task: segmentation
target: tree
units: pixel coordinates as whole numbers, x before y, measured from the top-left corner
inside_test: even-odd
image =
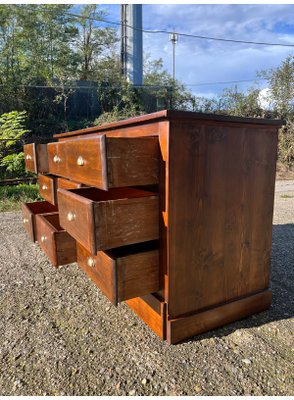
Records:
[[[77,53],[80,58],[80,65],[79,70],[81,79],[85,80],[91,78],[95,75],[95,71],[102,55],[112,48],[114,44],[118,42],[118,38],[116,32],[113,28],[99,26],[99,21],[102,21],[108,13],[104,10],[100,9],[98,5],[95,4],[83,5],[80,13],[80,17],[76,21],[78,25],[79,36],[76,41]]]
[[[157,96],[158,99],[164,104],[164,108],[171,108],[181,110],[190,110],[193,106],[194,98],[190,91],[186,90],[184,85],[179,80],[174,80],[167,70],[163,69],[163,60],[160,58],[156,60],[151,60],[149,53],[145,57],[143,69],[144,75],[144,85],[150,86],[149,93]]]
[[[261,107],[259,98],[260,94],[260,89],[256,88],[250,88],[247,92],[243,92],[238,90],[237,86],[225,89],[220,97],[218,101],[218,107],[217,112],[224,112],[230,115],[246,117],[260,117],[263,115],[263,111]]]
[[[267,71],[263,71],[259,72],[259,76],[266,78],[269,88],[269,97],[272,103],[272,107],[277,113],[278,117],[285,118],[294,117],[294,55],[289,55],[282,63],[278,68]]]

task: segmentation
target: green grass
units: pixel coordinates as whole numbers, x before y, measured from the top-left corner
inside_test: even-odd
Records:
[[[39,193],[39,188],[38,184],[20,184],[13,186],[0,186],[0,212],[7,211],[16,211],[20,210],[20,202],[30,202],[34,201],[41,200]]]
[[[284,194],[279,197],[284,198],[286,199],[289,198],[294,198],[294,196],[292,195]]]

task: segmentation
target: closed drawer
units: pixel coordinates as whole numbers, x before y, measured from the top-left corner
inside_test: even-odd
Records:
[[[80,266],[111,301],[115,306],[119,302],[152,293],[159,290],[159,255],[157,242],[147,242],[143,243],[127,246],[106,251],[100,251],[94,256],[84,248],[81,244],[77,243],[77,261]]]
[[[48,143],[47,147],[48,151],[48,160],[49,172],[52,174],[56,175],[67,176],[67,172],[66,151],[66,142],[55,142],[51,143]]]
[[[158,224],[159,226],[158,196],[154,193],[136,189],[126,188],[111,189],[107,191],[94,188],[81,188],[77,189],[69,190],[58,189],[58,200],[60,216],[60,224],[65,229],[90,252],[95,255],[98,251],[146,241],[158,239],[159,231]]]
[[[159,149],[158,138],[154,137],[130,138],[108,138],[104,135],[95,135],[97,136],[87,138],[68,140],[58,143],[50,144],[49,157],[49,168],[50,172],[58,175],[64,176],[75,181],[106,190],[110,188],[140,185],[158,184],[158,167]],[[57,162],[53,163],[54,157]]]
[[[36,234],[35,219],[36,215],[40,214],[56,212],[57,211],[57,207],[53,205],[46,201],[38,201],[40,202],[26,203],[21,203],[21,207],[24,227],[26,230],[31,240],[35,242],[37,240],[36,238]]]
[[[71,263],[76,261],[76,242],[66,231],[62,229],[59,223],[59,217],[58,213],[51,213],[53,214],[36,215],[36,234],[37,240],[42,249],[47,256],[51,262],[55,267]]]
[[[24,145],[24,149],[25,165],[26,170],[31,172],[38,173],[44,173],[48,172],[49,167],[48,166],[48,162],[47,145],[45,144],[40,144],[32,143],[30,144]]]
[[[39,190],[40,194],[43,198],[49,202],[54,205],[57,205],[56,184],[56,178],[52,176],[39,174],[38,176]]]

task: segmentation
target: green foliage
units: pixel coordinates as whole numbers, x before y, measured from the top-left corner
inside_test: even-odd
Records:
[[[24,170],[24,154],[25,153],[21,152],[19,153],[9,154],[2,159],[0,163],[1,166],[5,167],[7,171],[19,176],[23,174]]]
[[[116,30],[112,28],[99,26],[99,21],[106,17],[108,14],[105,10],[101,9],[97,4],[86,4],[81,7],[80,15],[81,17],[77,19],[79,33],[75,43],[79,60],[79,66],[78,70],[80,75],[80,79],[84,80],[88,79],[95,78],[96,73],[100,59],[103,56],[113,48],[113,45],[119,41]]]
[[[248,117],[260,117],[263,115],[263,111],[260,105],[259,97],[260,93],[260,89],[254,88],[249,89],[246,93],[239,91],[236,87],[229,89],[225,89],[220,97],[218,106],[220,110],[225,111],[229,115]]]
[[[14,186],[0,186],[0,211],[7,211],[18,210],[20,205],[20,201],[25,202],[31,202],[41,200],[39,193],[39,189],[38,185],[32,184],[22,184]]]
[[[24,128],[24,124],[26,119],[26,111],[19,112],[17,111],[12,111],[9,113],[5,113],[0,116],[0,138],[2,141],[5,140],[5,142],[0,143],[1,149],[10,147],[15,144],[15,140],[20,139],[24,134],[30,132]]]
[[[183,84],[177,80],[173,80],[172,76],[167,71],[163,69],[163,61],[161,58],[156,60],[151,60],[149,55],[147,54],[144,61],[144,85],[150,85],[149,94],[157,97],[159,104],[163,104],[163,108],[171,108],[179,110],[190,110],[193,104],[194,97],[190,91],[186,90]]]
[[[293,167],[294,159],[294,122],[290,120],[287,120],[286,125],[281,128],[280,132],[279,137],[278,156],[280,161],[289,168]]]
[[[144,88],[134,88],[121,78],[120,57],[117,44],[119,40],[115,29],[104,26],[102,21],[108,13],[96,3],[80,6],[78,16],[69,15],[73,6],[62,4],[0,4],[0,115],[15,110],[27,110],[28,117],[26,125],[32,132],[32,140],[47,141],[54,133],[89,126],[96,115],[102,114],[94,123],[99,124],[167,108],[205,112],[214,112],[249,117],[280,117],[289,120],[280,135],[279,150],[279,159],[287,165],[293,164],[294,74],[294,55],[288,56],[278,68],[260,72],[259,76],[266,77],[273,109],[267,112],[261,109],[259,99],[260,89],[255,87],[244,93],[235,87],[226,89],[219,98],[207,99],[195,96],[178,80],[173,80],[172,76],[164,69],[162,59],[152,60],[148,54],[144,61]],[[23,163],[20,144],[11,140],[28,133],[23,127],[11,126],[10,135],[5,142],[0,142],[0,174],[21,173]],[[81,113],[83,120],[71,110],[79,109],[79,101],[95,96],[94,92],[83,92],[79,99],[73,86],[77,80],[94,80],[98,86],[97,94],[99,106],[95,112],[94,106],[87,115]],[[12,122],[4,116],[0,123],[2,127]],[[20,123],[21,114],[17,117],[10,114],[15,124]]]
[[[12,172],[16,174],[21,174],[24,170],[24,156],[22,152],[16,152],[16,146],[18,142],[25,134],[29,132],[24,126],[26,118],[26,111],[19,112],[17,111],[13,111],[9,113],[5,113],[0,116],[0,167],[4,167],[7,172]]]
[[[273,109],[274,109],[279,117],[284,118],[294,117],[294,56],[291,55],[286,58],[278,68],[260,72],[259,76],[265,77],[267,79],[270,91],[270,100],[271,100]]]

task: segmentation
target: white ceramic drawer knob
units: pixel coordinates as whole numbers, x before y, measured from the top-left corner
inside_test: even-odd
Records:
[[[26,154],[26,160],[31,160],[32,158],[32,156],[28,154],[27,156]]]
[[[87,265],[92,268],[95,267],[95,262],[94,258],[90,257],[88,257],[87,261]]]
[[[57,155],[56,154],[53,158],[53,162],[58,163],[61,161],[60,157]]]
[[[27,218],[23,218],[23,222],[24,224],[29,222],[29,221]]]
[[[71,221],[75,220],[76,216],[75,213],[70,211],[71,212],[68,212],[67,216],[67,220],[70,221]]]
[[[42,235],[41,238],[41,242],[44,243],[47,239],[48,238],[44,235]]]
[[[42,185],[42,190],[47,190],[49,188],[45,185]]]
[[[82,156],[79,156],[77,160],[77,165],[82,166],[84,165],[84,160]]]

